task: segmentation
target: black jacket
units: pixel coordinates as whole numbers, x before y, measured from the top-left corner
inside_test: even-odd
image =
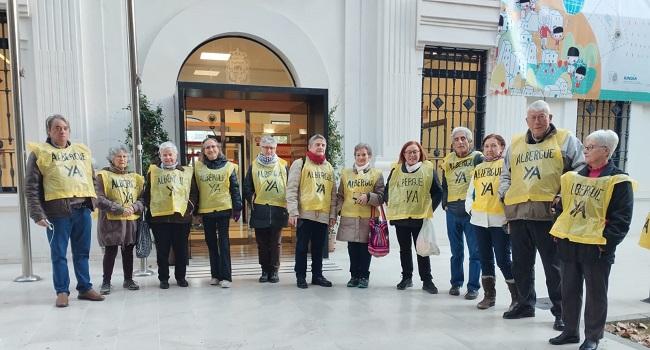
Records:
[[[240,212],[243,208],[241,195],[240,194],[240,188],[238,180],[236,171],[233,171],[230,175],[230,185],[229,189],[232,203],[232,209],[228,209],[220,211],[215,211],[211,213],[205,213],[200,215],[206,216],[215,217],[230,217],[233,212]],[[202,161],[209,169],[218,169],[222,168],[226,165],[228,161],[222,153],[214,160],[210,160],[206,158]],[[200,191],[199,196],[200,198]]]
[[[606,215],[606,223],[603,234],[607,241],[602,253],[597,246],[571,242],[567,239],[563,239],[559,240],[558,245],[559,252],[561,259],[568,261],[590,262],[597,258],[604,259],[612,265],[615,259],[615,251],[617,246],[627,235],[632,217],[634,200],[632,184],[629,182],[622,182],[615,185]],[[621,174],[625,173],[617,168],[610,159],[606,167],[604,168],[599,177]],[[585,167],[578,173],[583,176],[588,176],[589,172],[588,167]]]
[[[433,175],[433,181],[430,189],[430,193],[432,200],[432,211],[436,209],[440,203],[442,198],[442,189],[438,179],[438,176],[434,168]],[[391,225],[395,225],[411,227],[421,227],[423,223],[423,219],[412,219],[408,219],[392,220],[390,222]],[[390,181],[394,168],[389,175],[385,184],[384,195],[384,202],[387,203],[389,202],[389,189]],[[401,171],[405,173],[407,172],[405,164],[401,164]]]
[[[256,204],[253,201],[253,196],[255,193],[254,182],[252,176],[252,165],[248,169],[243,185],[243,195],[245,200],[250,204],[253,209],[251,215],[249,223],[251,228],[271,228],[275,229],[285,227],[288,225],[288,212],[286,208],[277,206]],[[288,169],[286,169],[287,173],[288,175]]]

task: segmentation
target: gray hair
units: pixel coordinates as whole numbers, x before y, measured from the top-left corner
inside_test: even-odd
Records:
[[[111,165],[113,162],[113,158],[117,155],[122,152],[130,156],[130,152],[125,145],[118,145],[109,148],[107,157],[106,158],[109,162]]]
[[[372,149],[369,144],[365,143],[358,143],[354,148],[354,153],[356,156],[356,152],[362,149],[366,149],[367,152],[369,156],[372,156]]]
[[[461,126],[454,128],[451,133],[452,139],[453,139],[456,134],[461,132],[465,134],[465,136],[469,143],[473,143],[473,133],[468,128]]]
[[[586,143],[589,139],[598,145],[607,147],[608,153],[608,159],[611,157],[618,144],[619,140],[618,135],[614,131],[610,130],[606,130],[600,129],[602,130],[597,130],[591,133],[586,137],[585,141]]]
[[[548,103],[546,101],[542,100],[536,100],[529,105],[527,109],[527,112],[533,111],[534,112],[544,112],[544,114],[549,115],[550,115],[550,107]]]
[[[311,137],[310,138],[308,144],[310,148],[314,142],[319,139],[321,139],[325,141],[326,143],[326,139],[323,135],[319,134],[315,134]]]
[[[260,140],[259,144],[261,145],[259,146],[266,145],[273,146],[277,146],[277,140],[271,136],[269,135],[263,135]]]
[[[163,151],[167,149],[171,149],[175,154],[178,154],[178,150],[176,146],[173,142],[169,141],[166,141],[159,145],[159,155],[161,155]]]
[[[64,122],[67,126],[69,130],[70,129],[70,125],[68,121],[65,117],[60,114],[53,114],[49,116],[48,116],[46,120],[46,131],[50,130],[55,120],[60,120]]]

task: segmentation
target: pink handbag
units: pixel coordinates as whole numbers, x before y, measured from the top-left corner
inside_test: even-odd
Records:
[[[369,223],[370,229],[368,241],[368,250],[371,255],[375,257],[381,257],[386,256],[389,252],[389,246],[388,225],[382,204],[379,208],[381,216],[379,217],[375,217],[375,207],[372,208]]]

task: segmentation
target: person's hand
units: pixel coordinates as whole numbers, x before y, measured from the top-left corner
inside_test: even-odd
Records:
[[[234,210],[232,213],[232,219],[236,222],[238,222],[241,216],[241,211],[239,210]]]
[[[49,225],[48,220],[46,219],[42,219],[38,221],[37,220],[36,224],[43,227],[48,227]]]
[[[330,218],[329,221],[329,226],[331,227],[335,226],[337,222],[337,218]]]
[[[122,215],[127,217],[133,215],[134,211],[132,207],[128,207],[130,208],[125,208]]]
[[[560,206],[561,204],[561,197],[559,196],[555,196],[555,197],[551,203],[550,206],[550,212],[553,214],[557,213],[556,212],[556,207]]]
[[[289,219],[289,223],[290,225],[295,227],[297,224],[298,216],[290,216]]]
[[[365,193],[359,196],[358,196],[355,203],[357,204],[364,205],[368,203],[369,198],[368,194],[365,194]]]

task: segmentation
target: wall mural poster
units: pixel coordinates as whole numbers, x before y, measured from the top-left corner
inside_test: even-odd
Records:
[[[495,63],[490,82],[490,91],[494,94],[568,98],[635,101],[650,101],[650,39],[650,0],[502,0]]]

